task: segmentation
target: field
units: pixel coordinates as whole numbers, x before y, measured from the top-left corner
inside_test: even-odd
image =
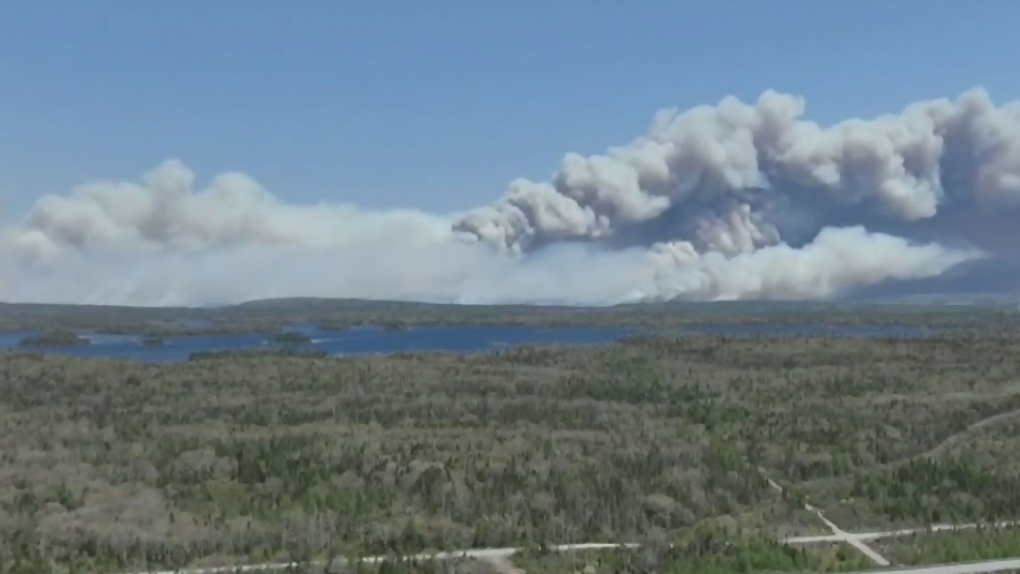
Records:
[[[749,568],[788,571],[863,570],[862,556],[838,544],[784,546],[780,538],[831,532],[803,503],[807,499],[847,532],[1020,518],[1020,336],[1000,329],[947,334],[914,340],[805,337],[646,337],[603,348],[520,348],[487,355],[430,354],[356,358],[223,356],[171,366],[7,353],[0,356],[0,572],[125,572],[172,567],[367,556],[477,547],[529,547],[510,560],[528,572],[615,571],[723,572]],[[647,542],[644,549],[552,555],[542,545],[589,542]],[[435,571],[490,572],[490,562],[465,560],[428,566]],[[967,557],[1004,551],[963,541]],[[406,567],[372,565],[364,571],[409,571]]]

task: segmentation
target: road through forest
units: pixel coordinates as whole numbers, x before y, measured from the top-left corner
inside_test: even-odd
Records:
[[[786,544],[806,544],[842,541],[852,545],[851,540],[860,542],[919,533],[977,528],[977,524],[966,524],[960,525],[942,524],[922,528],[854,533],[841,530],[832,534],[790,537],[783,539]],[[972,574],[1020,570],[1020,558],[1015,559],[993,560],[963,564],[943,565],[903,568],[886,568],[867,571],[870,574],[881,574],[901,572],[913,574]],[[481,548],[419,554],[403,557],[410,560],[436,560],[466,558],[503,562],[525,548],[517,547]],[[130,574],[231,574],[237,572],[259,572],[282,571],[303,565],[291,562],[257,564],[135,572]],[[548,551],[556,552],[603,550],[623,547],[634,548],[641,546],[636,543],[580,543],[548,546]],[[360,559],[366,563],[375,563],[394,558],[390,556],[373,556]],[[1011,521],[994,525],[1000,527],[1013,526],[1018,523]],[[325,566],[326,562],[318,561],[305,565]],[[344,558],[337,558],[336,563],[346,562]]]
[[[978,524],[940,524],[921,528],[853,533],[845,531],[828,519],[820,509],[806,502],[803,508],[813,514],[830,529],[831,534],[788,537],[782,540],[787,544],[808,544],[830,542],[843,542],[856,549],[870,559],[879,569],[867,571],[874,574],[901,572],[916,574],[972,574],[1020,570],[1020,558],[974,562],[963,564],[940,565],[906,568],[890,568],[891,562],[868,545],[866,541],[928,532],[969,529],[976,528]],[[464,558],[471,558],[490,561],[500,572],[507,574],[518,574],[522,572],[507,559],[524,548],[518,547],[500,548],[481,548],[418,554],[404,557],[413,560],[434,560]],[[242,565],[188,568],[173,570],[147,571],[132,572],[128,574],[225,574],[249,572],[283,571],[303,565],[289,562]],[[548,546],[549,551],[563,552],[608,549],[624,547],[633,548],[640,546],[636,543],[580,543]],[[972,425],[969,429],[986,426],[1016,414],[1005,413]],[[759,469],[771,488],[782,494],[784,489],[766,473],[765,469]],[[394,558],[390,556],[362,557],[361,562],[375,563]],[[994,524],[998,527],[1017,526],[1018,520]],[[322,567],[328,564],[323,561],[303,564]],[[345,559],[339,558],[334,562],[343,563]]]

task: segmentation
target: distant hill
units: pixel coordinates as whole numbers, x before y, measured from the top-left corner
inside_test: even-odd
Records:
[[[283,298],[261,299],[220,307],[221,310],[240,310],[249,311],[256,310],[331,309],[354,310],[386,310],[402,308],[407,309],[473,309],[488,310],[497,309],[507,311],[564,310],[599,309],[604,307],[571,306],[565,305],[516,304],[500,305],[436,303],[405,301],[338,298],[287,297]]]
[[[425,325],[633,326],[663,328],[710,323],[863,323],[970,324],[980,318],[1005,312],[1020,322],[1020,297],[1006,293],[974,293],[882,294],[866,298],[829,302],[807,301],[758,301],[634,303],[605,307],[526,305],[468,305],[360,299],[292,297],[256,300],[219,307],[148,307],[0,303],[0,332],[65,330],[166,337],[216,333],[271,333],[296,324],[313,324],[336,331],[359,325],[376,325],[396,329]]]

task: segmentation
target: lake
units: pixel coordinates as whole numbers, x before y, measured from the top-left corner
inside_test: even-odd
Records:
[[[398,331],[388,331],[375,327],[358,327],[342,331],[323,331],[313,327],[296,327],[292,330],[304,333],[311,338],[312,344],[294,348],[319,351],[338,356],[437,351],[464,353],[488,352],[521,345],[597,345],[610,344],[628,336],[652,333],[636,328],[576,327],[419,327]],[[67,347],[35,347],[26,351],[86,357],[98,357],[149,362],[185,362],[193,352],[264,349],[274,348],[266,342],[267,334],[220,335],[177,337],[167,337],[163,346],[142,346],[140,336],[81,333],[91,341],[90,345]],[[676,332],[724,335],[819,335],[849,337],[900,337],[909,338],[930,335],[932,331],[902,327],[835,326],[733,326],[689,327]],[[0,349],[15,349],[19,341],[33,333],[0,333]]]

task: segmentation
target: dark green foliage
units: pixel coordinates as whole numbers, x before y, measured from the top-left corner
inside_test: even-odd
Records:
[[[893,470],[856,477],[851,494],[873,502],[884,513],[894,520],[911,519],[917,522],[930,524],[1005,520],[1020,517],[1020,475],[1013,473],[1003,474],[983,468],[972,456],[961,456],[942,461],[928,458],[913,460]]]

